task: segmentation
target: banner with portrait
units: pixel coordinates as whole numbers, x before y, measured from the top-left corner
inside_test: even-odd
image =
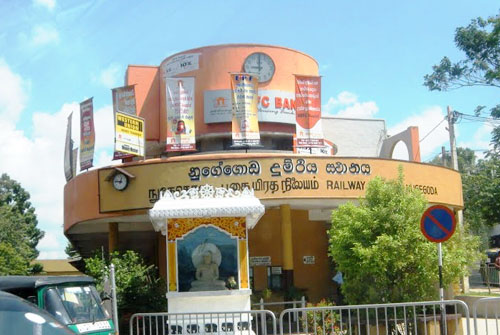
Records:
[[[296,116],[296,131],[297,147],[304,147],[309,148],[320,147],[324,147],[324,143],[321,119],[321,77],[315,76],[301,76],[295,75],[295,94]]]
[[[73,172],[72,156],[73,148],[73,142],[71,138],[72,128],[72,114],[74,113],[70,113],[67,120],[67,128],[65,141],[64,158],[64,169],[65,177],[67,182],[72,179],[74,175]]]
[[[196,151],[195,126],[194,116],[195,114],[195,102],[194,98],[195,86],[195,79],[192,77],[183,77],[179,78],[166,78],[166,99],[167,131],[166,151]]]
[[[93,97],[80,103],[80,171],[85,170],[91,168],[93,164],[95,141],[95,132],[93,112]]]
[[[232,111],[232,139],[234,147],[243,147],[260,146],[260,137],[258,117],[258,77],[252,74],[240,73],[230,73],[231,81]]]

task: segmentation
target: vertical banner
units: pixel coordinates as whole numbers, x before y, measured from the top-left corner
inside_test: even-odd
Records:
[[[95,132],[93,114],[93,97],[80,103],[80,167],[80,171],[88,169],[93,166],[93,162],[95,141]]]
[[[133,84],[128,86],[120,87],[112,89],[113,108],[114,118],[116,120],[116,113],[119,112],[133,116],[137,115],[136,109],[135,88]],[[129,158],[135,155],[128,154],[118,151],[114,151],[113,160]],[[115,132],[115,144],[116,142],[116,130]]]
[[[194,117],[195,113],[194,104],[194,99],[195,79],[191,77],[184,77],[180,78],[166,78],[166,94],[167,132],[166,151],[196,151],[195,126]]]
[[[133,156],[145,156],[145,120],[139,117],[117,112],[115,115],[115,152],[119,152],[132,155]]]
[[[232,100],[232,138],[234,147],[239,147],[260,146],[260,136],[258,118],[258,77],[252,74],[240,73],[230,74],[231,78]]]
[[[73,142],[71,138],[72,116],[72,112],[68,117],[67,123],[67,127],[65,143],[64,158],[64,169],[65,177],[67,182],[73,178],[72,163]]]
[[[321,121],[321,77],[313,76],[301,76],[295,75],[295,93],[296,115],[296,129],[297,147],[304,147],[308,148],[319,147],[324,147],[324,142]]]
[[[74,148],[72,151],[72,172],[73,176],[76,176],[77,172],[77,168],[78,154],[78,148]]]

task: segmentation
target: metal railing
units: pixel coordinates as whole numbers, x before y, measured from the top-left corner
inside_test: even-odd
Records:
[[[287,308],[306,308],[306,301],[305,296],[301,296],[301,300],[291,301],[266,302],[265,303],[262,297],[258,303],[253,303],[252,306],[258,307],[259,310],[271,310],[278,315],[283,310]],[[291,314],[293,321],[297,321],[298,313]],[[274,310],[277,306],[278,310]]]
[[[276,321],[275,315],[271,311],[263,310],[254,310],[250,311],[222,312],[198,313],[137,313],[132,316],[129,323],[129,335],[156,335],[179,334],[209,334],[213,335],[224,334],[247,335],[258,335],[277,334]]]
[[[493,290],[500,291],[500,271],[493,265],[495,264],[489,263],[485,264],[483,263],[477,268],[473,270],[469,279],[470,286],[475,288],[479,287],[483,287],[487,288],[489,293]]]
[[[475,335],[488,335],[493,334],[500,335],[500,321],[499,317],[500,313],[500,297],[490,297],[486,298],[482,298],[474,302],[473,308],[474,325]]]
[[[311,308],[299,308],[283,310],[279,318],[280,334],[321,335],[403,335],[418,335],[422,334],[429,335],[471,334],[470,330],[469,311],[467,306],[463,301],[457,300],[441,301],[365,305],[349,306],[335,306]],[[290,314],[299,312],[302,317],[295,322],[291,321]]]

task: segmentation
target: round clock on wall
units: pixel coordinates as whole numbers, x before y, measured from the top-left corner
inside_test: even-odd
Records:
[[[266,82],[271,80],[274,74],[275,70],[275,66],[273,61],[270,56],[264,53],[260,52],[256,52],[249,55],[244,61],[243,68],[246,73],[253,73],[257,74],[260,83]]]
[[[116,190],[121,191],[125,190],[127,188],[128,184],[129,181],[127,176],[122,173],[116,173],[113,178],[113,186]]]

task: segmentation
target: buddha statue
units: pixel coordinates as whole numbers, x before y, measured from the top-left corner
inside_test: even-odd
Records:
[[[204,250],[201,256],[201,261],[196,262],[195,267],[196,267],[195,280],[191,282],[191,287],[190,291],[203,291],[224,290],[226,289],[224,281],[218,280],[219,276],[219,266],[215,260],[214,262],[214,253],[210,250]],[[214,245],[210,244],[214,248],[218,248]],[[198,258],[193,255],[193,259]]]

